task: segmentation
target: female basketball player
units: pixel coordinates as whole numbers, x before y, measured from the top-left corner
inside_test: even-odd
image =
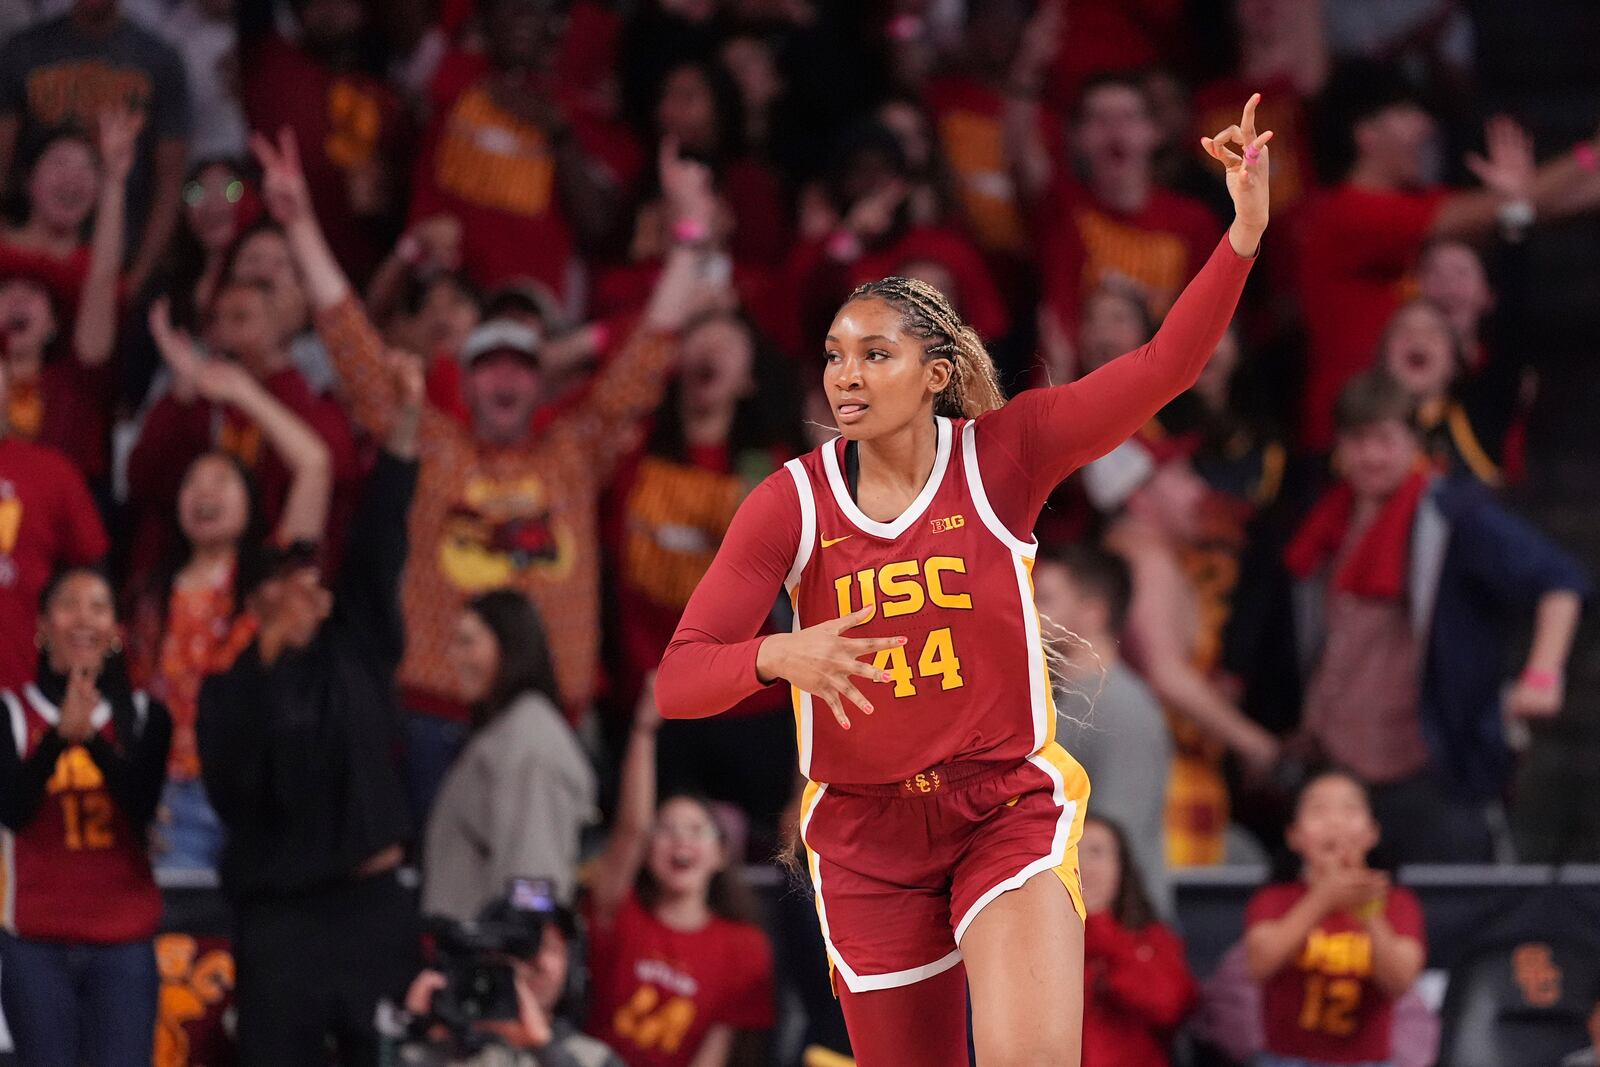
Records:
[[[967,1064],[964,989],[970,983],[974,1039],[983,1067],[1077,1065],[1081,1034],[1083,906],[1074,856],[1089,788],[1083,769],[1053,741],[1054,711],[1031,586],[1032,528],[1046,495],[1075,469],[1113,449],[1195,380],[1228,323],[1268,219],[1268,132],[1256,135],[1254,95],[1239,122],[1202,144],[1224,167],[1236,214],[1226,237],[1176,303],[1153,341],[1071,384],[1025,392],[1006,407],[983,344],[932,287],[897,277],[865,285],[839,310],[827,337],[824,386],[842,436],[768,478],[744,501],[710,570],[692,598],[658,675],[659,708],[669,719],[713,715],[779,677],[793,688],[801,768],[808,779],[800,821],[819,918],[858,1064],[867,1067]],[[755,637],[779,590],[786,590],[796,612],[794,633]]]

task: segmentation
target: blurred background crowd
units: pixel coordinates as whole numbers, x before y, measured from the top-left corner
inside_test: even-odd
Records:
[[[793,717],[778,686],[715,719],[659,723],[650,675],[743,496],[770,472],[836,433],[821,388],[821,339],[840,301],[860,282],[899,273],[937,285],[988,343],[1010,392],[1071,382],[1144,343],[1225,231],[1230,202],[1199,140],[1230,126],[1253,91],[1272,141],[1272,223],[1237,317],[1199,382],[1126,444],[1060,486],[1040,523],[1035,588],[1071,668],[1057,679],[1062,741],[1089,769],[1095,790],[1082,852],[1088,927],[1085,1065],[1193,1063],[1593,1064],[1600,1039],[1600,845],[1600,645],[1583,611],[1600,545],[1595,511],[1600,175],[1600,13],[1582,0],[1515,5],[1432,0],[0,0],[0,723],[0,821],[5,825],[0,997],[19,1064],[472,1062],[695,1067],[849,1063],[807,883],[780,863],[797,807]],[[505,1020],[474,1023],[450,977],[489,955],[508,960],[515,988]],[[483,955],[446,922],[509,916],[528,936]]]

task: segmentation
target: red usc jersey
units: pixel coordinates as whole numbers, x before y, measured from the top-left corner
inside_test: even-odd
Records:
[[[1271,1053],[1329,1063],[1357,1063],[1389,1059],[1393,1001],[1372,979],[1372,940],[1361,922],[1342,912],[1333,912],[1315,927],[1298,953],[1263,985],[1263,1018],[1266,1048]],[[1246,908],[1246,929],[1257,923],[1282,918],[1309,890],[1304,882],[1268,885],[1259,890]],[[1409,888],[1393,887],[1386,898],[1384,916],[1397,934],[1424,942],[1424,925],[1420,904]]]
[[[101,771],[83,747],[75,744],[62,752],[36,816],[21,832],[0,831],[0,896],[4,929],[20,937],[51,941],[97,944],[121,943],[154,936],[163,904],[152,878],[141,828],[131,827],[107,789]],[[18,754],[25,760],[60,717],[59,711],[31,682],[19,692],[0,692]],[[112,710],[103,700],[91,719],[97,731],[110,737]],[[142,717],[148,708],[142,693],[135,696],[135,710]]]
[[[686,1067],[694,1061],[708,1031],[718,1024],[745,1031],[765,1031],[774,1025],[773,954],[765,936],[758,926],[716,918],[696,931],[675,930],[661,923],[630,893],[608,927],[597,927],[591,916],[589,950],[593,989],[588,1032],[601,1038],[633,1067]]]
[[[852,499],[843,472],[844,440],[836,440],[786,465],[799,496],[802,526],[798,552],[786,583],[799,629],[841,617],[870,604],[878,612],[850,636],[905,636],[906,646],[878,654],[874,664],[893,678],[888,684],[855,679],[876,710],[871,716],[852,713],[849,732],[833,729],[829,709],[801,690],[794,689],[801,771],[813,781],[844,784],[878,784],[902,781],[950,760],[1021,760],[1053,741],[1055,717],[1030,577],[1037,541],[1021,542],[998,520],[985,493],[977,459],[977,424],[939,417],[937,451],[932,473],[918,498],[891,524],[868,519]],[[818,711],[830,728],[818,729]]]

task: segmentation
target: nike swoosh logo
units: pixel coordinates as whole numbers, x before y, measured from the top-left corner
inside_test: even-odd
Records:
[[[827,548],[849,539],[854,535],[845,535],[843,536],[831,539],[824,537],[821,540],[821,547]]]

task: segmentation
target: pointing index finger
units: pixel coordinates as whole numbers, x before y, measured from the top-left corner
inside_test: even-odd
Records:
[[[1249,99],[1245,105],[1240,125],[1242,129],[1243,138],[1248,143],[1254,141],[1256,136],[1255,119],[1255,113],[1262,96],[1258,93],[1254,93]]]

